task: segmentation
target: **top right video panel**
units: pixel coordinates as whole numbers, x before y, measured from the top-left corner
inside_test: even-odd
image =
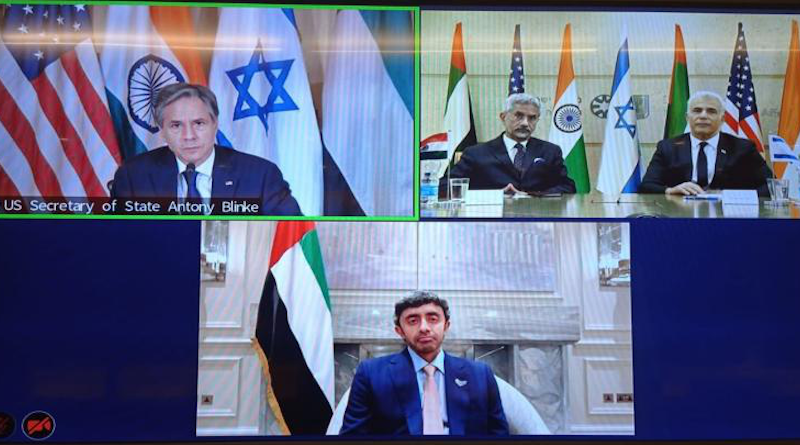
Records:
[[[422,218],[630,218],[643,216],[689,218],[800,218],[800,49],[797,15],[677,12],[477,11],[423,10],[421,24],[421,94],[420,193]]]

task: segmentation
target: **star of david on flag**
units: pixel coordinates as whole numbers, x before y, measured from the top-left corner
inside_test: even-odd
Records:
[[[304,215],[322,215],[323,209],[322,145],[302,51],[292,10],[275,8],[226,8],[221,11],[209,77],[209,86],[218,97],[219,119],[218,144],[266,159],[276,164],[287,182]]]
[[[264,127],[265,133],[268,133],[268,115],[273,112],[299,110],[297,106],[285,88],[285,84],[294,60],[285,60],[265,61],[262,45],[260,38],[248,64],[225,72],[238,93],[233,113],[233,121],[249,117],[257,116]],[[250,93],[250,88],[255,76],[262,73],[271,88],[264,105],[260,104],[256,98]]]
[[[636,135],[636,112],[632,97],[622,106],[613,106],[617,114],[617,121],[614,128],[619,129],[625,129],[633,139]],[[632,124],[626,119],[626,113],[630,112],[633,113]],[[632,119],[629,116],[628,119]]]

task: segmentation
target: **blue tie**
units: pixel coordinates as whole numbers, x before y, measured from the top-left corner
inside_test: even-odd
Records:
[[[187,185],[187,191],[186,198],[187,202],[194,204],[202,204],[202,198],[196,185],[197,173],[194,164],[190,163],[187,167],[182,173]],[[189,214],[194,214],[197,212],[189,212]]]

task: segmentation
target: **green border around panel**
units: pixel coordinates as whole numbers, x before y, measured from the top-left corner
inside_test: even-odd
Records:
[[[420,169],[419,152],[421,124],[420,118],[421,92],[421,55],[420,51],[421,19],[420,7],[414,7],[414,82],[415,94],[414,99],[415,103],[414,108],[414,134],[413,138],[414,166],[413,182],[412,186],[413,194],[414,219],[419,220],[420,214],[419,186],[420,182]]]
[[[250,220],[257,221],[306,220],[312,221],[413,222],[419,221],[420,216],[419,197],[419,175],[420,87],[420,6],[388,6],[319,4],[311,5],[243,3],[159,1],[62,0],[50,1],[46,0],[6,0],[3,4],[70,4],[99,5],[148,5],[220,8],[229,7],[252,7],[306,9],[371,10],[396,10],[414,12],[414,101],[413,170],[412,196],[413,202],[413,216],[375,216],[371,217],[345,216],[305,216],[301,217],[273,216],[232,216],[218,215],[196,216],[170,215],[120,215],[46,214],[10,214],[0,213],[0,219],[17,219],[114,220]]]

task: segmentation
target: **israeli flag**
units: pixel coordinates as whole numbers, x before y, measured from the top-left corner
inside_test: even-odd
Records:
[[[789,198],[796,200],[800,200],[800,146],[796,146],[793,150],[789,145],[782,137],[775,135],[769,135],[769,147],[770,157],[774,167],[779,163],[783,162],[787,163],[787,167],[784,169],[783,174],[780,178],[789,181]]]
[[[221,11],[209,78],[209,87],[217,94],[219,105],[219,124],[218,143],[271,161],[279,167],[304,215],[321,215],[323,190],[322,173],[322,145],[301,47],[292,10],[269,8],[226,8]]]
[[[611,92],[611,98],[608,109],[605,133],[601,153],[601,159],[597,185],[597,190],[605,194],[616,195],[623,193],[636,193],[641,180],[640,155],[636,115],[636,108],[631,94],[630,81],[630,69],[627,34],[623,29],[622,39],[617,58]]]
[[[800,164],[800,159],[798,155],[800,148],[792,149],[782,137],[775,135],[769,135],[770,145],[769,145],[771,160],[773,162],[786,162]]]

